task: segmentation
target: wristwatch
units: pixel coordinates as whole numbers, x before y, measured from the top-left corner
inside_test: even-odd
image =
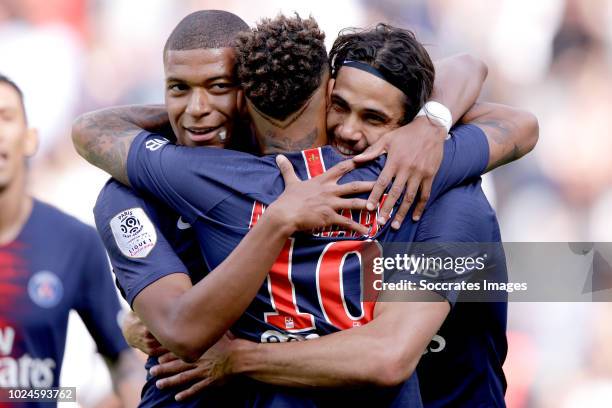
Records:
[[[452,115],[449,109],[441,103],[433,101],[430,101],[425,103],[425,104],[417,114],[416,117],[423,116],[427,116],[427,118],[435,123],[445,127],[447,134],[448,134],[452,125]]]

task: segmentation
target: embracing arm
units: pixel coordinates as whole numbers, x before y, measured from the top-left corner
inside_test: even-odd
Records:
[[[275,344],[258,344],[235,340],[231,347],[228,360],[230,372],[244,373],[259,380],[276,384],[296,386],[328,386],[370,383],[385,386],[394,385],[406,379],[414,370],[425,348],[442,324],[450,310],[450,303],[456,301],[461,292],[453,291],[437,294],[425,291],[406,292],[386,291],[379,294],[373,320],[365,325],[306,341]],[[482,253],[484,249],[481,243],[489,239],[494,228],[491,222],[492,213],[481,189],[458,187],[441,196],[428,211],[422,223],[418,225],[414,243],[410,248],[410,253],[423,253],[430,257],[442,259],[458,259]],[[418,280],[425,278],[431,282],[450,282],[459,283],[469,281],[476,276],[475,271],[458,274],[448,270],[434,275],[423,274]],[[487,271],[491,271],[500,258],[490,258],[487,262]],[[407,276],[400,274],[396,277],[390,276],[392,282]],[[442,295],[447,301],[438,301]],[[430,301],[422,302],[424,296]],[[290,356],[301,356],[297,360]],[[412,296],[407,303],[406,296]]]
[[[438,60],[434,63],[436,74],[434,85],[430,100],[440,102],[450,110],[453,120],[453,126],[469,110],[479,97],[483,85],[488,75],[488,67],[484,62],[468,54],[462,54]]]
[[[446,129],[424,116],[414,118],[412,122],[388,133],[354,159],[361,162],[373,159],[385,151],[389,152],[387,161],[369,198],[371,204],[369,208],[373,208],[393,179],[393,184],[381,209],[379,217],[380,223],[386,222],[395,203],[406,189],[402,202],[396,213],[392,227],[396,229],[400,227],[420,189],[419,201],[412,216],[416,220],[421,216],[431,192],[432,183],[442,161],[443,143],[447,135]],[[451,110],[454,125],[462,115],[464,115],[477,99],[488,72],[487,66],[481,61],[467,54],[463,54],[439,60],[435,64],[436,74],[433,90],[429,100],[440,102]]]
[[[195,361],[220,338],[243,313],[256,295],[282,248],[287,245],[289,236],[298,230],[308,230],[337,225],[366,235],[369,229],[336,212],[342,208],[365,209],[365,200],[339,198],[345,195],[369,191],[373,183],[360,181],[338,185],[337,181],[356,166],[349,160],[339,163],[323,174],[307,181],[299,181],[288,159],[280,156],[277,161],[285,182],[285,191],[263,214],[253,228],[225,260],[194,287],[185,274],[173,274],[163,277],[141,291],[136,297],[133,304],[135,311],[163,346],[187,361]]]
[[[321,387],[356,386],[368,384],[380,386],[394,386],[406,380],[413,372],[426,347],[441,325],[450,309],[446,301],[435,302],[389,302],[377,304],[374,319],[366,325],[303,342],[289,342],[277,344],[261,344],[242,341],[235,341],[229,357],[233,372],[243,374],[264,382],[280,385],[298,387]]]
[[[539,127],[537,118],[529,112],[520,109],[498,104],[477,102],[462,118],[462,123],[471,123],[481,128],[486,135],[489,145],[490,154],[486,172],[520,158],[532,150],[536,145],[539,135]]]
[[[203,279],[194,286],[187,275],[180,273],[171,274],[163,277],[141,291],[134,299],[133,306],[136,313],[159,342],[167,349],[188,362],[197,360],[208,348],[218,340],[241,315],[255,296],[280,251],[292,232],[287,225],[274,216],[274,210],[270,209],[264,213],[259,221],[228,258]]]
[[[269,384],[302,388],[317,387],[394,386],[408,379],[413,372],[426,347],[441,325],[450,310],[450,306],[446,301],[404,302],[377,303],[374,319],[366,325],[338,332],[311,340],[293,342],[260,344],[241,339],[231,340],[224,338],[203,355],[196,364],[188,364],[176,359],[169,354],[159,357],[160,364],[151,368],[151,374],[160,378],[156,383],[158,388],[188,386],[176,395],[177,401],[191,397],[210,385],[222,383],[231,375],[241,374]]]
[[[73,124],[72,131],[72,139],[77,152],[91,164],[107,172],[123,184],[129,185],[126,163],[130,145],[134,139],[143,129],[153,132],[163,131],[169,127],[168,116],[164,105],[133,105],[129,106],[114,107],[86,113],[78,117]]]

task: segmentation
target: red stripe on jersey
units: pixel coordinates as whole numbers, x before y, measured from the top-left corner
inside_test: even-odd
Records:
[[[263,204],[257,201],[255,201],[253,205],[251,217],[250,218],[249,229],[251,229],[255,226],[259,219],[263,214],[266,208],[267,207]]]
[[[0,248],[0,320],[15,313],[13,308],[18,306],[18,300],[24,296],[26,292],[28,275],[29,274],[26,262],[16,250],[20,249],[21,245],[10,244]]]
[[[302,155],[305,162],[306,168],[308,175],[308,179],[313,178],[325,172],[326,170],[324,165],[322,153],[320,148],[315,148],[302,151]]]
[[[370,228],[370,237],[377,232],[376,213],[375,211],[361,210],[359,216],[359,224],[364,226]]]

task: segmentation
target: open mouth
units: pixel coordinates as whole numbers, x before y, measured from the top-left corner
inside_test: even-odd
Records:
[[[212,127],[183,127],[187,132],[192,140],[198,142],[208,141],[213,139],[218,136],[220,140],[224,140],[226,136],[226,128],[222,125]]]
[[[349,156],[353,156],[358,154],[359,152],[353,150],[343,145],[335,144],[334,145],[339,152],[345,155]]]

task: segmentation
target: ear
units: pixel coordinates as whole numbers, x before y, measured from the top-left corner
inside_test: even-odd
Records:
[[[24,155],[27,157],[32,157],[36,152],[38,148],[39,142],[38,133],[37,129],[33,128],[28,128],[25,135],[24,143],[23,148],[24,146]]]
[[[237,109],[240,117],[245,118],[248,114],[244,92],[241,88],[240,88],[237,92]]]
[[[334,78],[330,78],[328,81],[327,87],[326,102],[328,107],[331,106],[331,95],[335,84],[335,80]]]

